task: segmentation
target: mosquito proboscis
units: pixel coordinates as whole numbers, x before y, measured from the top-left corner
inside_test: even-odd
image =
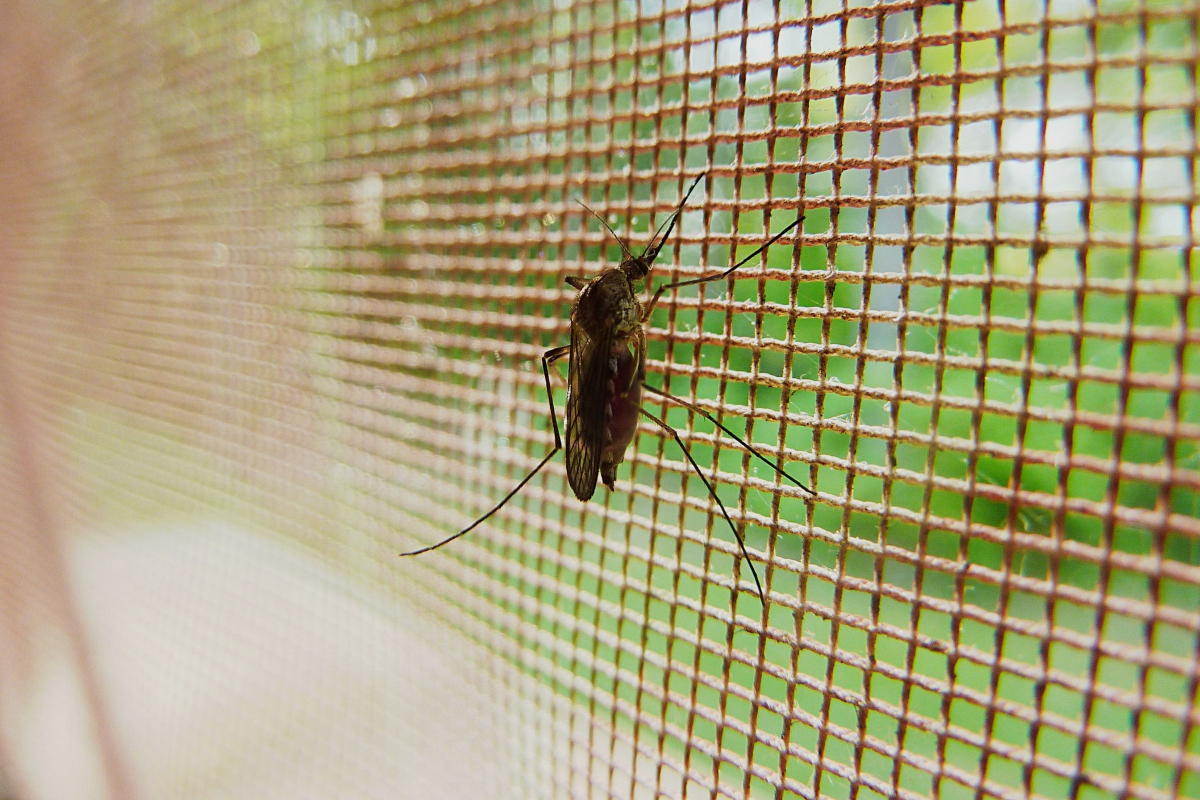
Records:
[[[555,446],[502,500],[468,527],[432,545],[401,554],[408,557],[432,551],[464,536],[501,509],[563,448],[550,379],[550,365],[565,356],[569,358],[565,442],[568,483],[578,500],[587,501],[593,496],[598,478],[610,491],[615,488],[616,471],[636,433],[638,414],[646,417],[674,439],[716,503],[734,535],[755,582],[761,602],[767,602],[762,585],[740,532],[711,484],[674,428],[642,406],[643,391],[680,405],[705,418],[759,460],[813,498],[816,493],[776,465],[703,408],[645,383],[646,325],[655,306],[665,291],[726,279],[800,224],[801,216],[733,266],[716,274],[661,284],[645,307],[639,302],[635,284],[646,280],[653,264],[673,230],[687,200],[706,173],[699,174],[672,214],[664,221],[640,255],[634,255],[606,221],[584,204],[584,208],[600,221],[621,247],[623,258],[618,266],[607,268],[591,279],[568,277],[565,282],[580,291],[572,305],[569,344],[547,350],[541,358]]]

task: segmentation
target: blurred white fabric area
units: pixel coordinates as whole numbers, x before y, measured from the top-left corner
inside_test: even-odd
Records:
[[[551,721],[571,716],[545,711],[561,702],[498,658],[442,625],[436,628],[376,586],[360,586],[299,547],[220,524],[196,527],[81,539],[65,557],[127,786],[118,790],[137,798],[455,798],[555,796],[550,773],[555,771]],[[9,695],[4,758],[21,800],[87,800],[108,795],[68,648],[39,657],[19,716]]]

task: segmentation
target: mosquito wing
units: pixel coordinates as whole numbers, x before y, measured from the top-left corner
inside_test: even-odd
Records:
[[[606,424],[605,410],[608,402],[610,369],[608,364],[610,347],[609,335],[593,338],[583,331],[581,325],[574,324],[571,334],[568,389],[566,417],[566,465],[569,484],[577,498],[583,501],[590,499],[594,493],[603,449]]]

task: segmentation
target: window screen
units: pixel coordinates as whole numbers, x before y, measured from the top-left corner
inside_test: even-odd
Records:
[[[45,664],[71,664],[96,796],[226,797],[1151,798],[1200,795],[1195,703],[1200,622],[1200,376],[1195,285],[1197,5],[1190,0],[893,0],[331,2],[324,0],[14,4],[0,50],[0,383],[0,491],[13,579],[0,596],[13,653],[2,698],[36,709]],[[645,397],[645,408],[671,425],[726,509],[750,558],[675,439],[644,417],[611,491],[576,501],[558,455],[486,523],[435,553],[399,558],[472,524],[517,485],[554,445],[540,356],[570,341],[571,278],[592,278],[621,259],[618,237],[639,253],[698,177],[648,286],[723,272],[793,222],[800,224],[726,279],[666,292],[646,322],[646,379],[695,407]],[[0,757],[28,797],[56,797],[32,725],[9,713]],[[549,371],[561,427],[566,403],[566,358]],[[757,459],[710,419],[755,447]]]

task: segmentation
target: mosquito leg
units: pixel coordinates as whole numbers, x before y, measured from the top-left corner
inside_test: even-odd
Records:
[[[730,268],[722,272],[708,276],[667,283],[659,286],[648,305],[646,306],[642,316],[643,321],[647,321],[656,304],[663,293],[671,289],[700,284],[718,280],[725,278],[752,260],[798,225],[804,219],[801,217],[790,224],[749,255]]]
[[[765,594],[753,563],[747,550],[744,541],[710,482],[692,456],[676,430],[670,426],[664,421],[648,411],[644,408],[638,408],[641,412],[674,438],[689,462],[707,488],[710,495],[717,504],[734,534],[743,555],[754,579],[761,600],[765,606]]]
[[[563,346],[546,351],[541,358],[555,442],[553,447],[532,471],[498,503],[485,514],[463,530],[435,544],[412,551],[400,553],[399,556],[416,556],[437,549],[462,537],[481,524],[507,504],[546,464],[562,447],[549,376],[549,364],[569,353],[569,346]]]
[[[558,385],[564,388],[568,387],[568,375],[563,372],[563,371],[560,365],[556,370],[552,379]]]
[[[651,386],[643,382],[642,387],[647,391],[655,395],[662,397],[687,408],[707,419],[736,441],[746,450],[765,464],[809,495],[815,497],[815,493],[780,467],[773,463],[735,433],[716,419],[712,414],[699,406]]]
[[[565,345],[548,350],[544,353],[542,359],[543,370],[555,441],[555,451],[561,448],[561,440],[550,382],[549,369],[550,364],[565,356],[570,352],[570,345]]]

